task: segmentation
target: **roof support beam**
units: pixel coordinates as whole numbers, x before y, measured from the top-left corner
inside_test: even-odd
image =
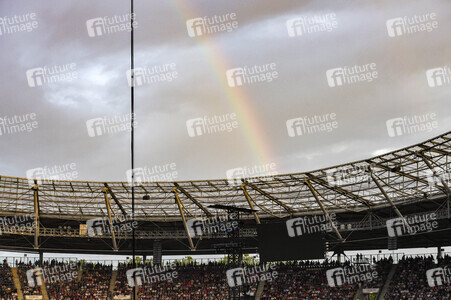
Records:
[[[427,166],[432,172],[434,177],[435,177],[439,178],[441,183],[445,189],[448,196],[451,195],[451,191],[445,180],[443,178],[432,165],[429,160],[423,153],[419,153],[419,155]]]
[[[368,168],[369,173],[373,181],[377,186],[386,199],[392,207],[395,212],[409,230],[409,232],[413,232],[411,227],[408,223],[404,216],[402,214],[388,195],[377,179],[373,172],[371,168]]]
[[[127,214],[125,210],[119,201],[115,194],[112,190],[108,185],[107,183],[104,183],[104,185],[107,189],[109,193],[115,202],[116,204],[122,212],[125,217]]]
[[[406,177],[425,184],[429,184],[428,181],[420,178],[403,172],[399,170],[394,170],[388,167],[375,163],[374,163],[370,160],[368,160],[369,163],[376,167],[380,168],[384,170],[389,171],[402,176]],[[433,186],[440,190],[445,191],[443,187],[436,185]]]
[[[34,203],[35,223],[34,242],[34,249],[39,249],[39,232],[40,228],[39,213],[39,198],[37,181],[35,179],[35,184],[33,185],[34,197]]]
[[[436,152],[437,153],[445,155],[451,155],[451,153],[446,151],[446,150],[437,149],[437,148],[428,147],[424,145],[417,145],[420,147],[424,149],[424,151]]]
[[[243,191],[246,199],[252,211],[253,210],[254,210],[253,204],[252,203],[252,199],[249,194],[246,188],[246,185],[242,183],[241,188]],[[258,215],[256,211],[254,211],[253,214],[257,224],[260,224],[260,220]]]
[[[112,235],[113,246],[113,250],[116,251],[118,251],[115,233],[114,231],[113,220],[112,222],[111,206],[110,201],[108,197],[108,188],[106,187],[105,186],[102,190],[104,194],[105,198],[105,202],[108,214],[110,230]]]
[[[175,200],[179,210],[184,226],[190,244],[191,250],[195,251],[195,247],[189,230],[188,227],[185,216],[183,211],[182,204],[178,195],[177,191],[177,187],[174,187],[172,190],[175,195]]]
[[[182,187],[176,182],[174,182],[174,184],[178,190],[182,193],[195,204],[209,217],[211,217],[214,215],[205,207],[197,200],[191,195]]]
[[[365,205],[365,206],[369,207],[371,206],[369,202],[361,197],[354,194],[338,186],[332,186],[327,183],[327,182],[320,178],[316,177],[310,173],[305,173],[309,176],[309,180],[314,181],[319,184],[342,195],[349,197],[355,201]]]
[[[291,214],[295,213],[294,212],[294,210],[281,201],[274,197],[270,194],[262,190],[258,187],[253,184],[246,181],[245,184],[253,189],[266,197],[276,203],[280,206],[282,207]]]
[[[322,202],[319,198],[314,188],[309,180],[305,180],[305,184],[307,185],[315,199],[325,215],[328,219],[333,229],[340,240],[343,241],[343,239],[341,235],[330,216],[327,210]]]

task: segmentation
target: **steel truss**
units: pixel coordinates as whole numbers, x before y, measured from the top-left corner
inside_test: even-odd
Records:
[[[284,174],[243,180],[243,185],[236,185],[224,179],[170,182],[144,182],[135,188],[135,217],[137,221],[169,222],[181,220],[181,214],[191,217],[205,217],[213,215],[208,209],[209,205],[224,204],[247,208],[251,205],[259,212],[254,215],[242,216],[260,220],[266,218],[279,218],[328,212],[358,212],[406,203],[422,199],[426,193],[429,197],[450,195],[449,183],[451,170],[450,156],[451,150],[451,132],[442,135],[416,145],[398,150],[369,159],[303,173]],[[36,221],[35,247],[38,247],[40,234],[39,219],[46,218],[84,221],[95,218],[110,217],[111,213],[126,215],[131,215],[131,188],[127,182],[64,181],[20,178],[16,177],[0,176],[0,216],[35,215]],[[143,199],[147,194],[151,200]]]

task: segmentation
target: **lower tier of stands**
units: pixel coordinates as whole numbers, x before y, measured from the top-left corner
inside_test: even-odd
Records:
[[[112,299],[118,296],[131,295],[132,291],[126,273],[131,269],[131,265],[121,264],[114,271],[112,266],[108,265],[86,263],[73,265],[71,271],[75,272],[71,280],[58,280],[53,282],[44,276],[45,286],[30,284],[27,272],[39,266],[29,264],[17,263],[17,284],[13,275],[12,268],[4,261],[0,266],[0,299],[19,299],[21,293],[25,297],[33,295],[45,295],[42,299]],[[328,281],[327,271],[331,269],[351,267],[350,263],[340,264],[336,262],[326,262],[322,263],[310,262],[279,263],[274,266],[278,276],[266,282],[258,294],[259,282],[247,285],[244,289],[247,295],[259,295],[260,299],[268,300],[285,299],[353,299],[357,292],[363,288],[377,288],[381,290],[387,280],[387,276],[392,267],[392,259],[383,259],[372,264],[372,270],[376,271],[378,276],[370,281],[350,283],[346,282],[340,286],[331,287]],[[172,280],[163,280],[137,286],[137,299],[170,300],[174,299],[199,300],[227,299],[229,289],[226,272],[227,266],[218,263],[178,265],[173,266],[177,276]],[[451,259],[448,255],[437,264],[432,257],[403,258],[394,266],[396,270],[393,277],[387,285],[386,299],[451,299],[451,286],[448,280],[439,285],[434,287],[429,286],[426,274],[428,270],[433,268],[449,266]],[[41,267],[46,270],[68,270],[66,265],[53,261],[48,261]],[[152,269],[152,264],[136,266],[143,269]],[[20,284],[20,292],[15,288]]]

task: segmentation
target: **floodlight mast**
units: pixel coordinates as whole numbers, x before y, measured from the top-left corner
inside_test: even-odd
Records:
[[[131,78],[130,79],[131,113],[130,119],[131,121],[131,181],[132,203],[132,222],[135,223],[135,207],[134,178],[134,174],[135,170],[134,165],[134,126],[135,122],[134,105],[134,25],[134,0],[131,0],[130,7],[131,14],[130,15],[131,41],[131,54],[130,52],[131,59],[130,64],[131,68],[130,73]],[[136,268],[136,250],[135,229],[136,228],[132,227],[132,250],[133,268]],[[136,299],[136,286],[134,283],[133,287],[132,300]]]

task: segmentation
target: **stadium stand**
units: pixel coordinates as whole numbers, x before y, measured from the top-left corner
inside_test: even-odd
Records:
[[[281,275],[272,282],[267,284],[262,299],[353,299],[356,292],[360,284],[346,284],[340,287],[329,287],[327,282],[326,271],[332,268],[348,266],[351,264],[349,263],[340,264],[336,262],[326,263],[307,262],[301,263],[294,263],[283,265],[278,265],[277,269]],[[381,287],[386,277],[388,266],[391,264],[389,259],[383,259],[375,263],[375,268],[380,276],[377,279],[361,284],[365,287],[377,288]]]
[[[196,265],[192,264],[187,266],[177,265],[176,269],[178,273],[177,279],[171,282],[166,281],[153,284],[151,287],[143,286],[139,288],[138,293],[139,299],[214,299],[223,299],[227,298],[228,288],[225,275],[226,266],[217,264],[201,265]],[[127,286],[126,271],[131,267],[121,263],[119,267],[118,278],[115,291],[115,295],[124,294],[131,294],[131,289]],[[141,265],[137,267],[152,267],[149,265]]]
[[[279,275],[275,280],[267,281],[260,299],[266,300],[285,299],[289,300],[300,299],[354,299],[357,290],[362,287],[380,288],[384,283],[393,261],[389,259],[382,259],[375,262],[375,267],[380,276],[377,280],[363,284],[348,284],[338,287],[330,287],[327,282],[326,271],[332,268],[349,266],[351,262],[341,263],[334,261],[321,263],[308,261],[302,262],[278,263],[276,269]],[[174,281],[161,281],[139,286],[137,294],[137,299],[162,300],[179,299],[200,300],[227,299],[228,287],[226,277],[226,265],[219,263],[200,264],[193,263],[176,265],[178,276]],[[50,283],[46,282],[49,299],[110,299],[115,296],[123,295],[130,295],[132,291],[127,282],[126,271],[131,269],[131,265],[119,264],[117,277],[114,288],[114,293],[109,295],[108,291],[113,267],[108,265],[86,263],[81,266],[83,272],[80,278],[73,281]],[[430,287],[427,282],[426,271],[431,268],[448,266],[451,262],[451,256],[446,256],[436,264],[432,256],[404,257],[398,262],[396,274],[391,281],[384,299],[435,299],[442,300],[451,298],[451,287],[450,283],[437,287]],[[5,261],[0,267],[1,282],[0,299],[4,300],[18,299],[14,286],[10,267]],[[30,264],[19,263],[19,273],[21,285],[24,295],[41,295],[40,287],[30,288],[26,279],[26,270],[37,267]],[[46,268],[58,266],[62,267],[61,263],[51,261],[44,264]],[[248,290],[248,294],[254,295],[258,284],[252,284]],[[153,266],[141,264],[137,267],[144,268]]]
[[[450,299],[451,293],[451,286],[449,283],[441,286],[433,287],[429,286],[425,275],[427,270],[440,266],[449,266],[451,262],[451,256],[445,256],[445,258],[440,260],[438,264],[435,264],[432,256],[425,257],[404,258],[398,263],[398,267],[394,277],[390,283],[389,290],[385,296],[385,299]]]
[[[12,299],[17,293],[17,292],[14,286],[12,274],[7,262],[6,263],[6,260],[2,262],[4,263],[0,263],[0,298],[1,300]]]
[[[17,266],[18,274],[21,285],[22,291],[24,296],[31,295],[42,295],[42,291],[40,286],[37,286],[31,287],[28,283],[26,272],[31,269],[35,268],[35,266],[30,263],[28,264],[22,263],[24,262],[19,262]]]
[[[60,282],[50,284],[46,281],[49,297],[51,299],[60,299],[59,297],[74,299],[84,298],[91,299],[106,299],[108,295],[109,283],[112,272],[112,265],[106,265],[94,264],[88,263],[90,264],[84,264],[82,268],[82,275],[80,276],[80,280],[75,280],[64,282],[64,284],[58,283]],[[49,267],[57,265],[54,261]],[[59,263],[61,267],[63,267],[63,263]],[[78,264],[77,268],[79,268]]]

